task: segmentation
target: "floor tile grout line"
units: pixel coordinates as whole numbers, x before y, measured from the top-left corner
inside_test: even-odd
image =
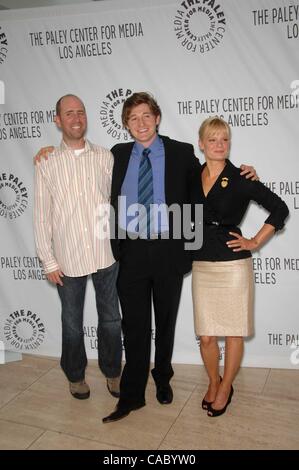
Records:
[[[157,450],[159,450],[162,444],[169,433],[170,431],[176,423],[183,411],[186,406],[190,400],[192,398],[193,394],[198,386],[198,385],[199,384],[195,385],[189,397],[174,420],[167,431],[164,435],[160,443],[157,448]]]
[[[0,411],[20,396],[25,392],[27,391],[42,378],[54,369],[57,365],[54,367],[52,367],[40,375],[37,379],[32,382],[25,388],[19,392],[18,392],[10,399],[2,405],[0,407]]]
[[[14,420],[13,419],[3,418],[0,415],[0,421],[4,421],[5,422],[14,424],[22,426],[29,427],[44,431],[47,430],[46,428],[38,426],[33,424],[29,424]]]
[[[264,395],[264,391],[268,381],[269,377],[271,373],[272,369],[270,368],[267,375],[266,379],[261,392],[261,395]]]
[[[80,435],[67,432],[61,431],[47,427],[47,428],[21,422],[0,417],[0,421],[4,421],[5,422],[23,426],[28,427],[34,428],[42,431],[40,435],[38,436],[36,440],[38,439],[47,432],[51,432],[53,433],[65,435],[82,440],[93,442],[98,444],[102,444],[114,446],[111,442],[107,442],[104,440],[99,441],[95,439],[91,439]],[[123,450],[134,450],[127,447],[123,446],[118,446]],[[30,446],[33,444],[31,442]]]
[[[59,431],[50,429],[46,429],[45,432],[50,432],[67,436],[81,440],[92,442],[98,444],[103,444],[108,446],[112,445],[113,446],[115,445],[110,443],[112,442],[100,441],[84,437],[74,434],[67,432]],[[120,447],[120,450],[133,450],[123,446],[117,446]],[[37,438],[38,439],[40,439],[42,435]],[[113,450],[118,450],[116,449],[110,449]],[[51,449],[54,450],[56,449]]]
[[[43,429],[45,430],[38,436],[28,445],[30,446],[27,446],[26,450],[30,450],[30,447],[38,440],[43,436],[44,436],[47,431],[47,429]]]

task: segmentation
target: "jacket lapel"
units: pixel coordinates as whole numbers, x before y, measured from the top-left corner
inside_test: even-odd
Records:
[[[175,158],[174,151],[175,153],[175,148],[172,144],[171,139],[164,136],[160,136],[162,140],[164,145],[165,155],[165,194],[166,204],[169,205],[172,203],[173,197],[173,192],[175,189],[175,183],[176,179],[175,174],[175,165],[173,165],[173,158]]]
[[[127,170],[134,142],[131,142],[126,145],[121,146],[117,149],[111,149],[114,156],[114,163],[112,183],[111,196],[112,202],[117,199],[121,192],[121,187],[123,183]]]

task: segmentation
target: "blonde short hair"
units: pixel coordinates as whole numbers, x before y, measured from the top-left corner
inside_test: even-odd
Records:
[[[229,124],[223,119],[217,116],[213,116],[215,117],[210,117],[204,120],[199,129],[199,137],[201,141],[207,133],[211,134],[221,130],[225,130],[227,133],[230,140],[231,134],[231,132]]]

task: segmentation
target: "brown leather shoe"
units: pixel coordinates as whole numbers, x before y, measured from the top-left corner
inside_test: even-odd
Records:
[[[79,399],[88,399],[90,395],[90,389],[88,385],[84,380],[77,382],[69,382],[70,393],[76,398]]]
[[[118,398],[120,397],[120,376],[113,378],[107,378],[107,386],[108,390],[113,397]]]

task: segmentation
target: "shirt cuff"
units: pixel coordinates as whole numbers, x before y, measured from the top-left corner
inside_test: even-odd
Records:
[[[58,264],[57,263],[55,259],[54,259],[50,261],[48,261],[43,263],[44,267],[44,270],[46,274],[56,271],[60,269]]]

